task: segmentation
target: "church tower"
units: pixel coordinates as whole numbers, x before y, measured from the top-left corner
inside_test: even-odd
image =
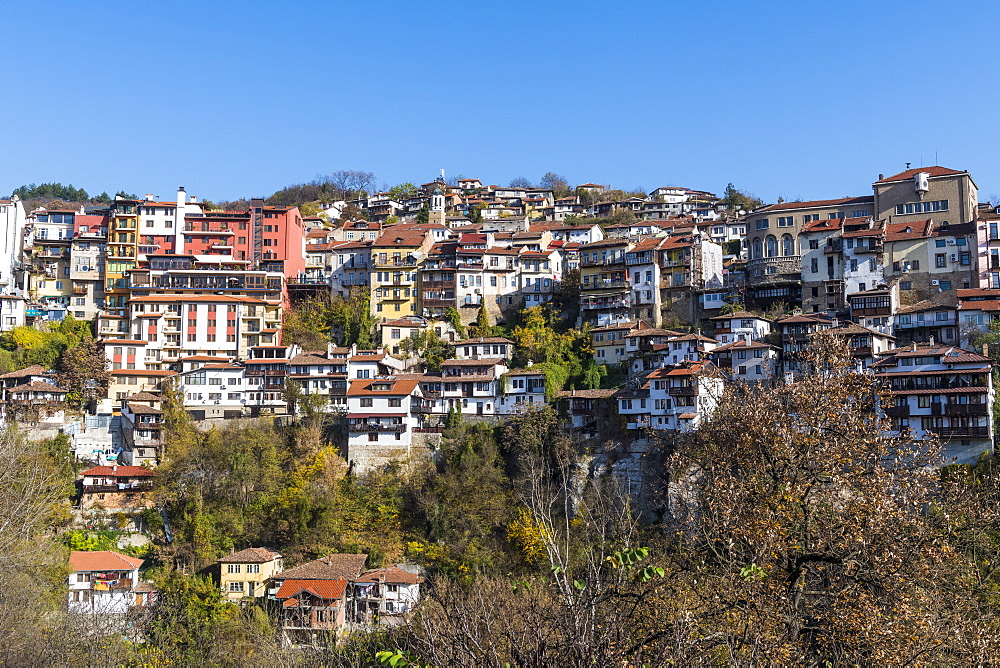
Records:
[[[435,187],[431,194],[431,199],[429,209],[429,222],[445,225],[445,196],[440,187]]]

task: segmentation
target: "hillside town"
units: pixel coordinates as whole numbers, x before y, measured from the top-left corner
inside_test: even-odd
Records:
[[[74,458],[88,466],[78,476],[77,520],[88,527],[118,517],[139,534],[154,503],[151,480],[166,454],[165,415],[174,407],[204,429],[230,421],[292,420],[317,410],[340,424],[339,452],[355,475],[437,458],[444,430],[459,420],[500,426],[531,408],[552,405],[573,438],[598,450],[611,438],[633,457],[608,466],[633,484],[633,496],[644,495],[641,457],[655,444],[699,429],[716,412],[728,389],[793,385],[810,370],[805,358],[816,336],[835,337],[848,347],[853,365],[885,399],[876,405],[895,433],[942,442],[941,464],[972,464],[993,453],[995,392],[989,342],[1000,314],[1000,208],[979,201],[977,184],[965,170],[907,165],[902,172],[873,179],[870,195],[741,207],[737,197],[670,185],[631,195],[594,182],[568,189],[488,185],[477,179],[437,180],[407,189],[312,204],[311,213],[253,198],[242,208],[217,208],[178,188],[170,198],[117,196],[106,205],[27,209],[17,196],[0,202],[0,334],[82,320],[90,323],[109,380],[88,385],[86,395],[61,383],[61,371],[34,363],[2,374],[4,415],[43,434],[66,433]],[[215,579],[224,599],[262,605],[279,622],[286,644],[315,641],[316,633],[401,623],[419,601],[423,570],[410,562],[369,568],[366,554],[335,554],[288,566],[272,548],[257,544],[216,560]],[[119,614],[153,604],[157,589],[139,578],[143,560],[108,550],[72,552],[67,604],[76,613]],[[572,382],[547,359],[533,357],[514,332],[532,310],[558,312],[582,337],[592,378]],[[309,305],[332,300],[353,304],[363,333],[332,330],[324,346],[311,346],[285,326]]]

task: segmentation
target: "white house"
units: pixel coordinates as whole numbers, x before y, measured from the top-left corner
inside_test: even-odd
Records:
[[[139,569],[145,561],[112,551],[72,551],[69,562],[71,572],[68,578],[68,604],[70,613],[97,614],[124,614],[138,607],[149,605],[154,592],[152,588],[139,580]]]

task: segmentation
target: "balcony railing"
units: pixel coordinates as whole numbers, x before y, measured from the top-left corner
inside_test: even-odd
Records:
[[[354,432],[386,432],[401,433],[407,430],[406,424],[387,424],[365,423],[353,423],[349,425],[349,431]]]
[[[938,427],[930,430],[942,437],[985,438],[989,436],[989,427],[960,427]]]
[[[949,416],[988,416],[988,408],[986,404],[954,404],[950,403],[946,405],[945,414]]]
[[[667,390],[668,394],[675,396],[693,396],[697,394],[697,386],[684,386],[682,387],[669,387]]]
[[[885,412],[888,417],[908,417],[910,414],[910,409],[908,405],[906,406],[891,406],[886,408]]]

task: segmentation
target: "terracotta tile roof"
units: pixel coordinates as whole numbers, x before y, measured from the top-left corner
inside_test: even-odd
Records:
[[[943,310],[955,310],[955,307],[945,305],[937,304],[928,300],[922,300],[914,304],[900,307],[896,310],[895,315],[907,314],[919,312]]]
[[[680,341],[695,341],[717,343],[717,340],[698,334],[691,333],[669,339],[671,342]]]
[[[734,342],[722,345],[707,353],[708,355],[712,356],[722,352],[729,352],[735,349],[771,349],[778,350],[775,346],[759,341],[753,341],[739,340]]]
[[[293,579],[284,581],[275,596],[278,599],[289,599],[303,592],[307,592],[323,600],[338,600],[343,598],[348,584],[347,580],[337,579]],[[294,607],[294,602],[286,600],[285,607]],[[287,605],[292,602],[292,606]]]
[[[879,225],[871,228],[844,232],[842,236],[846,238],[868,237],[873,236],[883,236],[885,233],[885,228],[881,225]]]
[[[933,166],[929,167],[925,167],[909,169],[894,175],[880,179],[875,183],[884,183],[912,179],[919,173],[926,173],[931,177],[958,175],[968,173],[964,171],[959,171],[939,166]]]
[[[713,317],[709,319],[714,321],[732,319],[748,319],[753,318],[769,322],[773,322],[771,320],[765,317],[745,310],[741,310],[727,314]]]
[[[418,385],[418,381],[413,379],[394,379],[390,380],[384,379],[355,379],[350,381],[350,385],[346,396],[387,396],[410,395]],[[372,384],[383,384],[388,382],[392,387],[388,390],[371,390]]]
[[[128,403],[129,410],[134,414],[162,414],[163,411],[143,404],[133,403]]]
[[[1000,310],[1000,299],[996,299],[994,300],[981,300],[961,302],[958,306],[958,310],[967,311],[973,310],[992,311],[996,311]]]
[[[460,360],[456,359],[450,359],[442,362],[442,366],[489,366],[502,365],[507,364],[505,360],[497,358],[497,359]]]
[[[282,556],[278,553],[267,548],[259,547],[250,547],[217,560],[221,563],[266,563]]]
[[[683,413],[678,416],[679,419],[694,419],[698,416],[697,415],[696,413]]]
[[[490,343],[490,344],[497,343],[514,344],[514,341],[503,337],[482,337],[478,338],[472,338],[459,341],[450,344],[455,347],[463,345],[481,344]]]
[[[41,365],[31,365],[20,370],[14,371],[1,375],[0,374],[0,379],[13,378],[11,379],[26,377],[34,375],[48,375],[54,372]]]
[[[80,475],[87,476],[131,477],[149,477],[153,475],[152,471],[144,467],[138,466],[100,466],[91,468],[80,473]]]
[[[292,366],[311,365],[329,365],[333,364],[333,360],[313,354],[304,353],[295,356],[287,363]]]
[[[617,390],[613,389],[594,389],[572,390],[567,390],[561,391],[557,394],[557,398],[576,398],[599,399],[609,398],[615,394]]]
[[[383,581],[392,584],[406,584],[410,585],[422,583],[424,578],[395,567],[384,567],[386,568],[375,569],[364,572],[357,578],[353,581],[364,583]]]
[[[926,238],[930,236],[932,229],[932,219],[927,219],[905,223],[891,223],[886,226],[886,232],[885,239],[887,242],[911,240]]]
[[[415,248],[421,246],[424,242],[427,236],[426,232],[422,230],[412,229],[396,229],[390,228],[379,237],[372,245],[373,248],[396,248],[400,247],[407,248]]]
[[[144,560],[127,556],[113,551],[72,551],[68,561],[73,572],[90,571],[112,571],[133,570],[140,567],[144,562]]]
[[[988,297],[994,299],[1000,299],[1000,289],[990,289],[974,288],[972,289],[960,289],[956,291],[959,299],[971,298],[972,297]],[[5,376],[0,376],[1,378]]]
[[[593,328],[589,331],[594,332],[613,331],[622,329],[626,329],[630,330],[635,329],[650,329],[650,327],[645,321],[626,321],[620,323],[612,324]]]
[[[843,223],[843,219],[826,219],[822,220],[811,221],[802,226],[801,233],[804,234],[819,232],[832,231],[841,230]]]
[[[650,336],[661,336],[676,337],[683,336],[684,332],[679,332],[672,330],[660,328],[651,328],[647,329],[641,329],[632,331],[627,334],[625,338],[640,338]]]
[[[363,572],[368,556],[367,554],[333,554],[284,571],[275,577],[276,580],[294,579],[307,580],[353,580]]]
[[[855,204],[874,204],[874,196],[860,196],[827,200],[788,202],[779,203],[763,207],[753,212],[753,216],[764,213],[787,210],[793,210],[807,208],[824,208]]]
[[[162,398],[147,391],[143,391],[135,394],[127,398],[128,402],[139,401],[154,401],[158,402],[162,401]]]
[[[42,381],[33,381],[29,383],[16,386],[8,389],[8,392],[45,392],[62,394],[66,394],[68,391],[60,388],[52,384]]]

